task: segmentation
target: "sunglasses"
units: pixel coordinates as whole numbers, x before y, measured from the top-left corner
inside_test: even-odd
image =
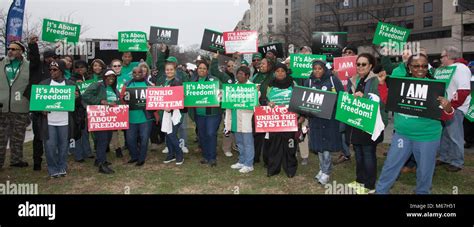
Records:
[[[252,62],[256,62],[261,60],[260,59],[253,59]]]
[[[428,69],[429,66],[426,64],[421,65],[417,64],[419,65],[411,65],[413,68],[418,69]]]
[[[54,72],[59,71],[60,70],[56,68],[52,68],[48,70]]]
[[[120,65],[114,65],[111,67],[123,67]]]
[[[369,64],[366,63],[357,63],[357,67],[365,67]]]
[[[7,48],[8,51],[17,51],[21,49],[13,48]]]

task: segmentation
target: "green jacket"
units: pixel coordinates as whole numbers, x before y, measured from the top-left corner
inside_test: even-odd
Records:
[[[265,73],[258,72],[258,73],[251,77],[250,80],[252,83],[256,84],[260,84],[260,91],[263,95],[263,93],[266,87],[268,87],[268,86],[270,82],[274,77],[273,72],[269,72]]]
[[[3,104],[2,111],[4,113],[12,112],[13,113],[29,113],[29,96],[31,88],[29,83],[30,73],[29,67],[30,63],[25,59],[22,60],[19,67],[20,67],[14,80],[11,86],[7,78],[6,71],[6,66],[10,64],[10,60],[6,58],[0,62],[0,103]]]
[[[156,84],[162,83],[166,80],[165,69],[166,58],[166,54],[160,51],[158,53],[156,65],[158,72],[157,78],[156,80]],[[185,82],[189,82],[190,80],[186,73],[181,70],[176,70],[176,76],[180,81]]]
[[[90,105],[101,105],[101,101],[103,100],[107,100],[107,90],[106,92],[107,86],[105,85],[105,81],[99,81],[99,82],[91,84],[86,90],[82,96],[83,101],[87,104]],[[115,85],[115,89],[114,89],[118,99],[117,104],[120,104],[120,94]]]

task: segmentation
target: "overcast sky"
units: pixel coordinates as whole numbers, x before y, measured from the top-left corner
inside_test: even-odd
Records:
[[[142,31],[148,34],[150,26],[159,26],[179,29],[179,45],[188,46],[192,44],[200,44],[202,39],[204,28],[208,28],[219,31],[228,31],[233,30],[236,25],[242,18],[244,13],[249,7],[248,0],[26,0],[26,13],[31,14],[34,21],[40,21],[44,18],[56,20],[72,15],[72,20],[76,23],[80,24],[89,28],[80,38],[117,38],[117,31]],[[6,12],[13,0],[0,0],[0,9]]]

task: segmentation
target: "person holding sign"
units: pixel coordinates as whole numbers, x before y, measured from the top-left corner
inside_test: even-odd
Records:
[[[120,103],[120,98],[119,92],[117,89],[117,75],[114,70],[109,70],[104,71],[103,79],[102,81],[95,83],[88,87],[83,95],[83,99],[86,104],[91,105],[107,105],[114,106]],[[111,164],[107,162],[106,151],[111,141],[112,137],[112,131],[98,131],[94,133],[97,143],[97,147],[96,151],[97,157],[97,161],[99,169],[99,173],[108,174],[115,173],[109,166]]]
[[[295,136],[295,132],[278,132],[276,133],[269,133],[264,137],[269,140],[265,145],[264,154],[264,161],[267,161],[267,176],[270,177],[279,174],[282,166],[288,178],[291,178],[295,176],[297,169],[296,149],[297,143]],[[293,88],[296,84],[291,76],[287,75],[288,70],[287,66],[281,63],[277,63],[275,67],[275,78],[270,81],[267,86],[263,87],[262,97],[260,99],[260,104],[263,106],[268,106],[272,108],[278,105],[288,105],[290,101]]]
[[[372,140],[372,135],[364,131],[346,124],[346,141],[348,144],[352,144],[355,152],[356,166],[356,181],[349,184],[349,186],[357,189],[357,193],[364,194],[371,192],[375,189],[376,176],[377,172],[377,165],[376,152],[377,144],[383,141],[383,131],[377,139]],[[357,67],[357,75],[352,77],[348,82],[347,90],[349,94],[353,94],[357,98],[365,98],[380,102],[380,112],[385,126],[386,125],[387,114],[384,110],[384,104],[386,103],[388,91],[383,77],[380,78],[371,71],[376,65],[376,58],[372,55],[367,53],[363,53],[358,56],[356,63]],[[376,124],[375,129],[383,130],[380,125]]]
[[[48,112],[43,112],[42,117],[39,122],[41,130],[42,140],[44,144],[48,169],[48,173],[51,178],[65,177],[67,174],[67,159],[68,155],[69,141],[73,138],[77,140],[81,137],[81,129],[79,124],[85,116],[85,110],[80,101],[79,90],[76,86],[75,97],[75,108],[73,112],[54,111]],[[60,86],[75,86],[74,82],[64,78],[64,73],[66,69],[65,62],[61,60],[57,61],[53,61],[50,65],[49,71],[50,71],[51,78],[40,82],[40,85]]]
[[[30,72],[29,74],[30,63],[22,56],[26,49],[23,44],[17,41],[12,41],[7,49],[7,57],[0,62],[0,102],[2,110],[0,116],[0,169],[4,164],[6,152],[6,146],[10,140],[10,151],[11,153],[10,166],[15,167],[27,167],[28,163],[23,160],[23,146],[26,128],[30,122],[28,114],[29,112],[29,86]]]
[[[176,165],[182,165],[184,161],[183,150],[186,147],[181,147],[179,139],[177,135],[183,121],[183,116],[181,113],[186,110],[172,109],[167,109],[160,112],[161,130],[166,134],[165,138],[167,150],[167,156],[164,162],[166,164],[173,162],[176,162]],[[175,64],[171,62],[167,62],[165,65],[166,79],[159,82],[161,83],[156,85],[162,87],[166,87],[183,86],[182,81],[175,77],[177,73]]]
[[[254,170],[253,166],[254,160],[254,143],[252,123],[253,117],[253,110],[226,109],[225,118],[225,129],[234,133],[237,146],[240,154],[238,163],[231,166],[232,169],[238,169],[240,173],[248,173]],[[253,84],[249,81],[250,73],[250,69],[245,66],[241,66],[237,71],[237,84]]]
[[[412,154],[414,155],[417,165],[417,182],[415,194],[429,194],[431,190],[435,166],[437,151],[440,144],[442,129],[442,121],[398,113],[394,113],[394,124],[395,134],[393,135],[391,145],[376,187],[376,194],[387,194],[397,179],[400,171]],[[426,55],[420,54],[419,57],[413,54],[407,61],[410,76],[421,79],[429,80],[428,59]],[[454,109],[449,101],[443,97],[438,97],[442,114],[441,120],[444,121],[452,119],[454,115]]]
[[[454,46],[448,46],[442,51],[441,58],[442,65],[448,67],[448,66],[455,67],[454,73],[452,74],[450,79],[447,79],[447,85],[446,87],[447,97],[455,111],[453,119],[447,121],[443,130],[439,154],[439,160],[437,161],[437,165],[447,165],[447,170],[451,172],[458,172],[463,168],[464,162],[464,133],[462,129],[464,116],[467,112],[472,97],[470,96],[471,90],[471,86],[470,82],[471,78],[471,72],[467,66],[461,63],[455,63],[456,59],[462,58],[462,52]],[[441,66],[437,71],[444,69]],[[437,73],[435,71],[435,79]]]
[[[147,154],[148,146],[148,142],[150,135],[154,117],[152,113],[144,109],[134,109],[129,111],[129,128],[126,132],[127,145],[130,152],[130,157],[131,159],[127,162],[130,164],[136,163],[136,166],[143,166],[145,162]],[[122,88],[120,96],[122,103],[128,103],[131,101],[124,98],[128,95],[128,97],[132,96],[133,94],[126,94],[128,88],[144,88],[152,86],[145,78],[144,74],[142,72],[141,68],[135,67],[132,71],[132,80],[127,82]]]
[[[93,79],[96,80],[97,80],[102,77],[103,73],[107,68],[106,64],[100,59],[94,59],[90,65],[89,75],[90,74],[91,74]]]
[[[339,130],[339,122],[335,118],[335,111],[330,120],[317,117],[309,117],[309,135],[311,150],[318,153],[320,170],[315,177],[321,185],[328,184],[332,167],[331,152],[339,152],[342,148],[341,132]],[[336,76],[332,75],[331,70],[328,69],[325,62],[318,60],[312,62],[313,67],[313,71],[309,79],[304,82],[304,86],[325,91],[337,92],[344,91],[344,88],[341,81]]]

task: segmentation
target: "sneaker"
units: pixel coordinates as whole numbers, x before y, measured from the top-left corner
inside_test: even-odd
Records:
[[[463,169],[452,165],[450,165],[446,167],[446,170],[449,172],[457,172],[462,170]]]
[[[338,158],[334,163],[335,165],[343,163],[347,161],[350,161],[351,160],[350,157],[346,157],[346,156],[341,154],[341,156],[340,154]]]
[[[361,195],[368,195],[372,190],[366,188],[362,186],[355,189],[356,194]]]
[[[347,185],[349,188],[356,188],[363,187],[364,185],[355,181],[352,182]]]
[[[301,165],[306,166],[304,165],[308,165],[308,158],[303,158],[301,162]]]
[[[52,175],[51,174],[50,179],[55,179],[59,178],[59,174],[54,174],[56,175]]]
[[[177,160],[175,164],[178,165],[178,166],[183,164],[184,162],[184,158],[180,160]]]
[[[67,172],[65,171],[58,174],[60,175],[58,176],[62,177],[66,177],[67,176]]]
[[[318,181],[320,184],[325,185],[329,182],[329,180],[330,176],[326,174],[322,173]]]
[[[189,151],[187,147],[182,147],[182,152],[186,154],[190,152]]]
[[[254,170],[254,168],[253,167],[249,167],[245,166],[243,167],[238,171],[241,173],[248,173]]]
[[[165,164],[166,164],[176,161],[176,158],[174,157],[168,157],[165,159],[166,160],[162,162]]]
[[[231,169],[241,169],[245,166],[243,164],[237,163],[232,165],[231,164]]]
[[[231,157],[234,155],[229,151],[225,151],[224,153],[226,157]]]
[[[322,173],[321,169],[315,177],[315,179],[317,179],[319,181],[322,174]]]
[[[167,154],[169,152],[167,147],[166,146],[164,150],[162,150],[162,153]]]

